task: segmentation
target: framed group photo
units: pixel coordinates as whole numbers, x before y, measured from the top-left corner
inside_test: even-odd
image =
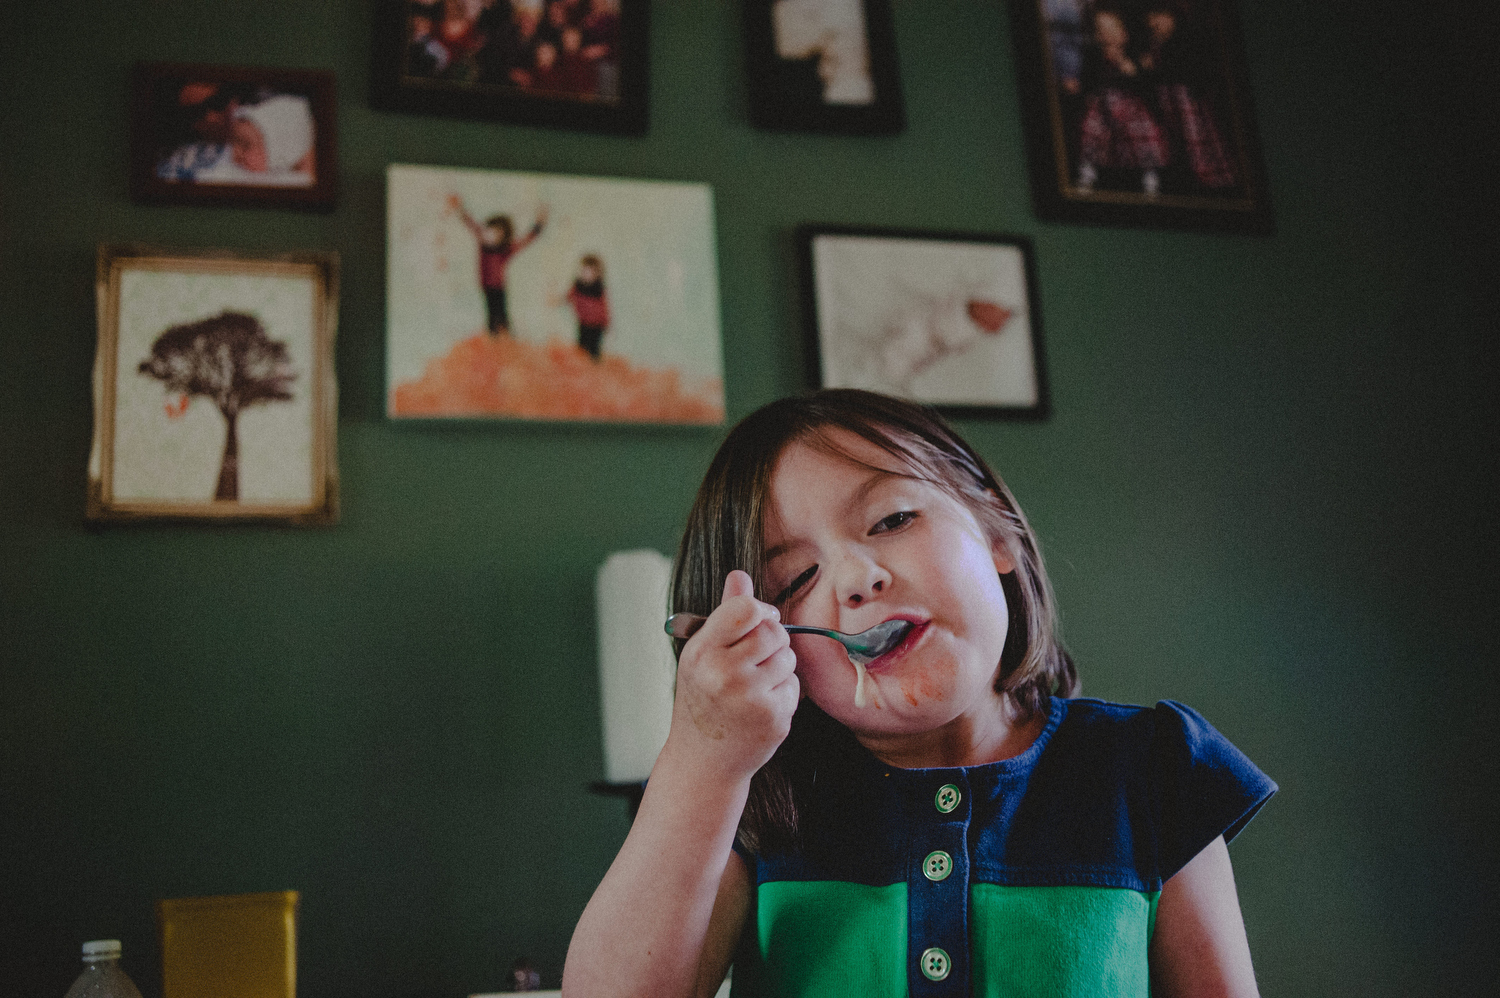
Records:
[[[715,426],[725,419],[719,293],[712,192],[706,184],[402,165],[388,167],[387,310],[388,416],[398,419],[514,419]]]
[[[1049,414],[1033,253],[1028,239],[1011,236],[842,227],[805,226],[798,230],[808,331],[808,363],[815,387],[859,388],[900,396],[935,406],[952,415],[1040,419]]]
[[[379,0],[371,91],[376,106],[388,110],[625,134],[644,134],[648,116],[648,0]]]
[[[95,424],[89,471],[87,518],[99,521],[168,519],[220,521],[257,520],[296,524],[329,524],[337,521],[336,388],[333,361],[338,292],[338,262],[335,254],[318,252],[254,255],[211,250],[171,250],[105,245],[97,252],[98,342],[94,374]]]
[[[905,121],[890,0],[743,0],[750,120],[756,127],[771,130],[856,134],[894,134],[904,129]]]
[[[1232,0],[1010,0],[1036,210],[1045,219],[1139,226],[1270,233],[1273,222],[1250,93],[1243,39]]]
[[[131,136],[131,189],[133,198],[142,202],[279,207],[332,210],[337,192],[337,143],[334,76],[331,72],[227,66],[144,63],[134,66]]]

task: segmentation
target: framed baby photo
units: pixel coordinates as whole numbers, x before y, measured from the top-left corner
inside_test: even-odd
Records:
[[[854,134],[894,134],[904,129],[905,121],[890,0],[743,0],[750,120],[761,129]]]
[[[1269,234],[1274,227],[1253,109],[1243,41],[1232,0],[1010,0],[1036,210],[1049,220]]]
[[[805,226],[798,230],[808,334],[808,364],[815,387],[860,388],[913,399],[956,416],[992,416],[1039,419],[1049,414],[1033,253],[1030,242],[1022,237],[903,230]]]
[[[337,194],[337,141],[334,76],[331,72],[226,66],[144,63],[134,66],[131,141],[131,192],[137,201],[176,204],[251,206],[332,210]]]
[[[373,104],[385,110],[634,135],[645,133],[648,119],[648,34],[649,0],[379,0],[371,84]]]
[[[388,416],[397,419],[508,419],[717,426],[725,417],[712,190],[706,184],[400,165],[388,167],[387,290]]]
[[[97,256],[98,342],[94,373],[95,426],[88,473],[87,517],[97,521],[172,520],[277,522],[287,524],[331,524],[337,520],[336,399],[333,350],[338,299],[338,260],[334,254],[317,252],[259,255],[213,250],[167,250],[105,244]]]

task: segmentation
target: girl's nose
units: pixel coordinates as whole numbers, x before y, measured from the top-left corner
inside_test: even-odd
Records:
[[[891,575],[883,566],[861,551],[846,556],[839,567],[839,575],[836,585],[836,590],[841,606],[858,607],[868,600],[886,591],[891,582]]]

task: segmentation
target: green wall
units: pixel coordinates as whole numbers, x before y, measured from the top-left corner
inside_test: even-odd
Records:
[[[372,16],[361,1],[86,2],[8,8],[0,36],[0,997],[61,995],[75,974],[80,940],[121,936],[127,968],[149,996],[158,992],[153,898],[291,888],[303,892],[300,969],[304,995],[451,996],[498,988],[512,959],[528,953],[555,987],[573,924],[628,828],[624,805],[583,791],[602,771],[592,603],[593,572],[609,551],[649,544],[668,552],[719,434],[705,430],[527,425],[398,426],[383,419],[383,172],[401,162],[707,181],[716,192],[729,417],[804,386],[791,228],[805,221],[1026,233],[1035,239],[1055,416],[1041,424],[968,421],[960,426],[1010,481],[1043,538],[1088,694],[1145,703],[1170,695],[1198,706],[1282,784],[1282,792],[1233,847],[1243,907],[1266,995],[1491,994],[1497,972],[1494,834],[1495,554],[1492,270],[1464,147],[1494,129],[1471,105],[1493,57],[1456,18],[1392,3],[1319,9],[1285,0],[1243,4],[1248,47],[1278,226],[1270,238],[1042,225],[1029,208],[1008,18],[996,0],[899,0],[897,29],[910,127],[896,139],[762,135],[746,124],[736,4],[657,0],[649,136],[630,139],[376,113],[366,101]],[[334,529],[142,527],[89,531],[82,522],[94,339],[93,248],[102,240],[340,252],[344,270],[338,353],[343,521]],[[137,59],[325,67],[338,73],[342,195],[334,214],[136,206],[126,195],[127,67]]]

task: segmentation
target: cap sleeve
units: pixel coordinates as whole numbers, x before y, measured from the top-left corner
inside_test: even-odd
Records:
[[[1234,838],[1278,788],[1276,784],[1197,712],[1175,701],[1165,700],[1155,706],[1152,738],[1154,781],[1158,819],[1157,858],[1161,880],[1167,880],[1221,834],[1227,842]]]

